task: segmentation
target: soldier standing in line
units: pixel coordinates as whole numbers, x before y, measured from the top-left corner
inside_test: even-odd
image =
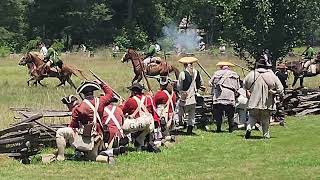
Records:
[[[188,117],[187,128],[187,132],[188,136],[193,134],[193,129],[195,122],[196,99],[196,93],[198,89],[202,88],[202,78],[199,71],[194,68],[193,63],[197,62],[198,60],[197,58],[191,57],[183,57],[178,61],[184,65],[184,71],[180,72],[177,84],[177,88],[179,92],[180,96],[179,103],[179,122],[183,122],[183,117],[186,116]]]
[[[225,113],[228,119],[229,128],[229,132],[233,131],[234,122],[233,120],[235,111],[235,107],[236,99],[238,95],[238,91],[240,87],[239,80],[239,75],[235,72],[230,69],[230,67],[235,66],[231,63],[227,62],[218,62],[217,66],[219,66],[221,70],[216,71],[210,80],[208,84],[212,86],[213,101],[214,115],[216,121],[217,129],[216,133],[222,132],[221,128],[222,122],[222,118]]]

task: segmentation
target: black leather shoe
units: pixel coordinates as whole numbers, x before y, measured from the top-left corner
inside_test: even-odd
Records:
[[[251,135],[251,131],[247,130],[246,129],[245,139],[249,139]]]
[[[147,146],[147,151],[156,153],[160,153],[161,152],[160,148],[157,147],[153,142],[149,142]]]
[[[187,129],[187,133],[185,134],[189,135],[193,135],[193,131],[192,133],[193,129],[193,126],[188,126]]]

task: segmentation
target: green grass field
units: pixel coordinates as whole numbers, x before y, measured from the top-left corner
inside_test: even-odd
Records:
[[[36,160],[30,165],[23,165],[16,161],[0,156],[0,179],[112,179],[118,178],[123,179],[237,179],[320,179],[319,131],[320,125],[319,116],[308,116],[306,117],[288,117],[286,127],[271,127],[271,140],[258,139],[260,132],[254,132],[253,136],[258,138],[251,140],[243,140],[244,131],[240,131],[230,134],[226,133],[218,134],[196,130],[197,137],[178,136],[178,141],[174,146],[164,150],[159,154],[130,152],[127,156],[118,157],[116,165],[111,167],[105,164],[90,162],[69,161],[57,162],[47,165],[42,164]],[[28,87],[26,83],[28,77],[26,67],[17,66],[18,58],[0,59],[0,122],[0,129],[4,128],[15,121],[14,116],[8,107],[30,107],[38,109],[65,109],[60,100],[64,95],[74,94],[75,90],[69,86],[57,88],[58,80],[52,79],[47,79],[43,81],[48,87]],[[123,96],[127,97],[129,93],[126,89],[133,77],[131,64],[123,64],[119,61],[120,57],[113,58],[101,51],[93,59],[78,55],[64,55],[63,58],[65,62],[76,66],[84,70],[89,77],[89,68],[98,74]],[[242,65],[246,65],[236,58],[231,56],[222,57],[202,55],[197,57],[211,75],[216,69],[215,63],[220,60],[229,60]],[[306,86],[315,87],[320,84],[319,76],[306,80]],[[69,118],[45,119],[44,122],[51,123],[68,122]],[[177,57],[168,57],[169,62],[182,69],[181,65],[177,63]],[[150,80],[155,91],[158,87],[155,80]],[[79,86],[80,80],[73,76],[74,83]],[[202,74],[207,85],[208,79],[203,72]],[[243,77],[242,71],[237,68],[235,70]]]

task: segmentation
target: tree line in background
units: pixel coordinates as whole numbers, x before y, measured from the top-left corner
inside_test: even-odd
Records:
[[[248,52],[255,57],[264,49],[268,49],[272,52],[274,60],[284,56],[292,47],[306,43],[318,44],[320,33],[319,29],[320,21],[320,0],[214,0],[96,0],[0,0],[0,49],[15,52],[26,51],[32,49],[37,41],[50,39],[60,43],[63,50],[70,50],[73,45],[86,44],[93,48],[117,43],[121,47],[126,48],[130,46],[141,49],[151,40],[156,40],[162,36],[162,28],[170,23],[178,26],[182,18],[187,17],[197,28],[203,30],[204,41],[209,45],[216,45],[221,40]]]

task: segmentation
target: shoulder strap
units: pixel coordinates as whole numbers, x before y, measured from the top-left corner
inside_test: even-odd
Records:
[[[96,125],[98,119],[98,122],[102,128],[102,126],[101,119],[98,113],[99,101],[99,99],[98,98],[94,98],[95,102],[95,106],[93,106],[93,104],[88,100],[86,99],[82,101],[85,102],[92,110],[94,112],[93,123]]]
[[[227,72],[223,74],[221,79],[219,80],[218,84],[224,84],[225,81],[228,77],[231,72],[229,71],[227,71]]]
[[[169,104],[171,106],[172,110],[174,110],[173,101],[172,102],[173,93],[171,96],[167,90],[164,90],[164,93],[167,95],[168,99],[166,103],[166,107],[167,105],[169,108]]]
[[[196,92],[196,86],[194,85],[197,77],[198,73],[197,71],[194,71],[193,76],[193,78],[189,87],[187,91],[191,90],[189,89],[193,87],[194,87]],[[192,76],[191,75],[191,77],[192,77]]]
[[[108,117],[105,123],[107,125],[110,121],[111,119],[117,127],[120,132],[122,137],[124,137],[124,134],[120,124],[119,123],[114,114],[115,110],[116,110],[116,106],[113,106],[111,110],[106,106],[104,109],[104,110],[108,115]]]
[[[258,73],[258,74],[257,78],[253,77],[255,78],[253,82],[250,86],[248,90],[250,90],[257,80],[261,75],[260,73],[256,72],[253,73]]]
[[[146,109],[144,103],[146,97],[144,96],[143,95],[141,99],[137,98],[139,97],[133,96],[133,98],[136,102],[137,103],[137,107],[135,111],[133,112],[132,116],[135,116],[139,111],[139,114],[142,110],[143,109],[145,110]]]

